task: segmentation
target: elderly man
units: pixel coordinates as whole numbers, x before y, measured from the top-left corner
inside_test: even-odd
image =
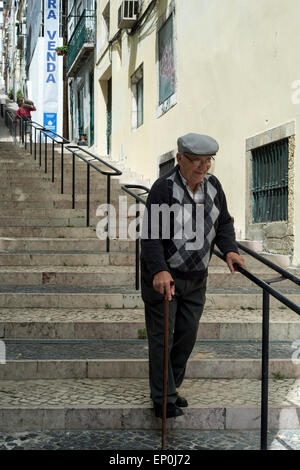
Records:
[[[216,177],[209,173],[213,158],[219,148],[218,143],[210,136],[190,133],[178,139],[177,166],[154,183],[148,196],[143,226],[141,259],[142,273],[142,295],[145,305],[146,326],[149,344],[149,374],[150,388],[156,417],[162,417],[163,389],[163,361],[164,325],[163,302],[165,295],[169,301],[169,349],[167,403],[167,418],[183,415],[182,408],[188,406],[187,400],[179,395],[176,389],[183,381],[187,362],[196,341],[199,321],[204,308],[208,265],[215,243],[225,256],[230,271],[234,273],[234,263],[245,266],[243,258],[239,255],[232,220],[227,208],[226,199],[220,183]],[[157,220],[157,207],[167,207],[174,209],[173,217],[171,211],[168,221],[165,215]],[[189,230],[181,231],[178,237],[178,230],[188,220],[191,225]],[[182,213],[175,208],[182,208]]]

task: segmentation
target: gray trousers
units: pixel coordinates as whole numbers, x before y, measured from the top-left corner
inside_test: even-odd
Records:
[[[185,280],[173,277],[175,284],[175,295],[169,303],[169,309],[168,324],[169,328],[168,343],[168,375],[167,398],[167,403],[174,403],[178,396],[176,389],[180,386],[184,378],[186,368],[186,364],[196,341],[199,322],[204,307],[207,275],[203,280]],[[141,287],[142,291],[142,297],[145,304],[145,317],[149,348],[149,380],[152,400],[158,404],[163,404],[163,366],[164,344],[164,296],[153,289],[152,278],[150,274],[146,271],[142,271]]]

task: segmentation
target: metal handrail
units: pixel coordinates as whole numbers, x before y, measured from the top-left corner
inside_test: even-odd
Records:
[[[239,248],[277,272],[281,274],[281,278],[274,279],[263,281],[241,266],[235,263],[233,267],[263,290],[262,311],[263,315],[262,326],[262,371],[261,375],[262,379],[261,390],[261,427],[260,446],[261,450],[267,450],[268,414],[268,393],[269,371],[269,319],[270,295],[271,295],[299,315],[300,315],[300,307],[269,285],[274,282],[278,282],[282,280],[287,279],[300,285],[300,278],[293,275],[283,268],[271,262],[239,242],[237,242]],[[139,203],[146,205],[146,201],[129,189],[142,189],[149,193],[149,188],[137,185],[126,185],[121,188],[136,199],[137,207],[136,212],[139,213]],[[137,232],[136,257],[139,253],[139,228],[138,224],[136,230]],[[224,256],[217,250],[213,248],[213,253],[224,261],[226,261]],[[136,289],[139,289],[139,273],[136,272]],[[136,258],[136,263],[137,269],[139,265]]]
[[[64,148],[72,153],[72,208],[75,208],[75,156],[83,161],[87,164],[87,209],[86,207],[87,215],[87,226],[89,226],[90,199],[90,167],[94,168],[98,172],[107,177],[107,204],[108,220],[107,234],[106,241],[106,251],[109,252],[110,250],[110,212],[111,190],[111,176],[118,176],[122,175],[122,172],[110,164],[80,146],[76,145],[70,146],[68,145]],[[85,158],[74,150],[76,149],[90,156],[95,160],[105,165],[114,171],[111,172],[103,170],[96,166],[92,161]]]
[[[127,184],[122,186],[121,185],[121,189],[136,199],[136,221],[139,220],[140,213],[140,209],[139,204],[140,203],[146,204],[145,200],[140,197],[141,195],[150,193],[147,187],[140,185]],[[138,223],[136,226],[136,255],[135,259],[136,269],[136,277],[135,282],[136,286],[136,290],[139,290],[140,284],[140,278],[139,274],[140,268],[140,243],[138,233],[139,235],[140,227]],[[134,193],[131,189],[137,189],[145,192],[139,195]]]
[[[280,266],[275,264],[244,245],[239,242],[237,242],[238,247],[255,258],[259,261],[263,263],[270,268],[276,271],[287,279],[297,284],[298,285],[300,285],[300,279],[286,270]]]
[[[39,165],[42,166],[41,136],[43,133],[45,140],[45,150],[44,154],[45,158],[45,173],[48,173],[47,160],[47,140],[49,137],[52,141],[52,182],[55,182],[55,160],[54,143],[58,144],[61,149],[61,194],[64,194],[64,149],[68,150],[72,155],[72,209],[75,209],[75,197],[76,193],[75,178],[75,157],[84,162],[87,166],[86,211],[86,224],[88,228],[90,224],[90,168],[94,169],[99,173],[107,177],[107,197],[108,219],[108,228],[106,242],[106,251],[110,252],[110,205],[111,183],[111,177],[123,175],[121,171],[102,159],[78,145],[67,145],[71,142],[55,132],[51,131],[35,121],[24,121],[20,118],[19,136],[21,141],[27,149],[27,126],[31,127],[30,138],[30,152],[32,155],[32,128],[34,128],[35,135],[34,142],[34,159],[36,160],[37,154],[36,147],[37,143],[36,132],[39,131]],[[78,153],[78,151],[82,152],[92,157],[93,161],[100,162],[113,171],[106,171],[99,168],[92,162]],[[16,141],[16,127],[17,122],[12,114],[7,110],[7,115],[11,123],[11,131],[14,136]],[[57,138],[53,137],[54,134]]]

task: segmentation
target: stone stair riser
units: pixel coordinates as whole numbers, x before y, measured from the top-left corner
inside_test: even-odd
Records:
[[[0,338],[9,339],[102,339],[138,339],[139,334],[138,331],[145,328],[145,323],[141,318],[141,321],[129,322],[123,322],[79,321],[78,322],[72,321],[57,322],[53,321],[28,321],[25,314],[23,320],[3,321],[0,322]],[[209,323],[201,320],[197,336],[198,339],[227,340],[261,340],[262,336],[262,323]],[[300,338],[300,323],[270,323],[270,328],[269,335],[271,341],[282,340],[280,341],[288,340],[293,341]]]
[[[73,209],[72,204],[71,198],[60,201],[45,200],[25,201],[1,201],[1,207],[4,214],[8,214],[11,212],[14,216],[16,211],[32,209],[33,216],[36,209],[40,209],[45,210],[52,209],[57,211],[59,209]],[[82,200],[76,200],[75,206],[74,210],[82,209],[86,209],[86,197]],[[101,203],[94,200],[90,200],[90,206],[91,210],[96,212],[96,210]],[[118,199],[112,198],[112,203],[118,202]],[[104,202],[106,204],[106,197]]]
[[[83,379],[88,378],[92,379],[123,378],[147,379],[149,374],[148,361],[132,359],[100,360],[95,359],[79,360],[24,360],[20,359],[21,360],[13,361],[8,360],[5,364],[0,365],[0,380],[72,379]],[[186,379],[261,379],[261,359],[192,359],[187,363],[186,375]],[[269,362],[269,377],[273,379],[273,374],[281,374],[288,378],[300,378],[300,363],[295,364],[290,360],[271,359]]]
[[[0,285],[42,285],[47,284],[51,285],[86,286],[118,286],[135,286],[135,273],[113,272],[109,273],[85,272],[79,273],[75,272],[62,273],[54,266],[51,270],[51,267],[47,268],[42,272],[31,272],[5,271],[5,267],[0,267]],[[209,277],[208,286],[212,288],[215,287],[250,287],[254,284],[242,276],[232,276],[230,279],[225,273],[215,276]],[[291,286],[290,281],[284,281],[280,286]],[[52,254],[49,254],[49,260],[51,260]]]
[[[89,239],[98,240],[96,233],[96,229],[91,227],[27,227],[23,227],[0,227],[0,237],[11,238],[36,238],[36,240],[40,239],[49,238],[58,238],[60,237],[78,239],[78,238],[85,239]]]
[[[115,266],[120,265],[127,265],[132,266],[135,262],[135,254],[119,253],[109,253],[111,254],[103,253],[99,254],[97,253],[93,254],[81,253],[76,253],[70,254],[61,253],[28,254],[4,254],[0,253],[0,266],[45,266],[49,265],[49,258],[51,261],[51,266],[81,266],[85,265],[92,266],[104,266],[111,265]]]
[[[52,180],[52,168],[48,169],[47,173],[45,173],[44,166],[41,168],[34,165],[34,166],[27,168],[27,167],[12,169],[14,168],[6,168],[0,164],[1,173],[0,176],[0,183],[10,180],[21,182],[26,182],[32,179],[36,180],[37,182],[44,179]],[[104,187],[106,187],[106,177],[98,174],[97,172],[92,170],[90,173],[90,181],[98,181]],[[86,182],[87,176],[86,167],[82,167],[80,168],[76,168],[75,175],[75,180],[77,181],[81,180]],[[72,179],[72,174],[73,176],[72,167],[68,166],[64,168],[64,178]],[[60,180],[61,176],[61,171],[60,167],[55,169],[54,178]],[[120,185],[118,181],[119,180],[112,176],[111,183],[112,187],[114,186],[119,187]]]
[[[76,286],[134,286],[135,280],[135,273],[107,273],[103,274],[99,273],[64,273],[54,272],[32,273],[0,273],[0,284],[3,285],[53,285]]]
[[[103,308],[108,304],[112,308],[143,308],[144,304],[139,293],[133,294],[112,294],[102,293],[96,294],[86,293],[78,294],[63,293],[50,294],[46,292],[44,294],[38,293],[0,293],[0,307],[21,307],[44,308]],[[232,294],[228,295],[207,293],[206,298],[206,309],[219,309],[223,310],[235,308],[239,308],[244,305],[257,309],[261,307],[263,297],[259,294],[243,294],[242,299],[240,294]],[[279,308],[281,304],[275,299],[271,298],[270,304],[271,308]],[[298,305],[300,300],[300,295],[291,295],[289,299]]]
[[[126,408],[118,407],[81,406],[30,406],[0,407],[0,432],[14,432],[48,430],[90,430],[113,429],[117,430],[128,429],[161,429],[161,419],[155,418],[152,409],[143,407]],[[184,416],[174,419],[167,419],[167,430],[184,429],[210,430],[223,429],[260,429],[260,407],[225,407],[221,405],[213,407],[189,407],[185,412]],[[269,407],[269,429],[299,429],[299,420],[296,407]]]
[[[45,208],[21,209],[17,208],[7,209],[2,208],[1,218],[5,219],[9,218],[13,221],[17,218],[31,218],[35,219],[40,218],[54,219],[61,218],[79,218],[77,217],[86,218],[86,204],[84,201],[80,201],[81,209],[76,205],[74,209],[72,207],[68,208],[59,208],[55,207],[51,208]],[[90,205],[90,216],[96,217],[97,209],[102,203],[94,203]],[[120,213],[120,216],[126,217],[127,215],[126,211]],[[116,215],[119,215],[119,211],[115,209]],[[128,218],[132,219],[133,215]],[[100,216],[98,220],[100,220]]]
[[[0,307],[6,307],[59,308],[86,308],[87,306],[90,308],[111,308],[142,308],[143,302],[138,294],[85,294],[46,294],[0,294]]]
[[[21,251],[25,250],[32,251],[32,250],[39,251],[58,251],[56,252],[65,251],[88,251],[93,252],[106,251],[106,241],[97,238],[93,239],[71,239],[66,236],[64,238],[42,239],[38,238],[34,239],[35,238],[25,240],[23,239],[0,239],[0,250]],[[110,245],[111,251],[120,251],[135,252],[135,240],[118,240],[110,240]]]
[[[37,180],[33,180],[31,183],[27,181],[23,183],[19,181],[14,182],[14,181],[2,183],[0,181],[1,191],[2,194],[6,189],[7,192],[11,190],[22,190],[24,193],[29,194],[41,193],[43,189],[59,193],[61,190],[61,182],[56,180],[53,184],[50,180],[48,181],[43,180],[41,181]],[[107,193],[106,190],[106,185],[100,184],[102,183],[92,181],[90,184],[90,193],[98,194],[102,198],[106,198]],[[76,182],[75,189],[75,194],[85,194],[87,190],[87,186],[85,181],[81,180]],[[72,193],[72,181],[67,181],[65,178],[63,188],[65,193]],[[111,193],[119,194],[126,197],[125,193],[117,187],[111,187]]]

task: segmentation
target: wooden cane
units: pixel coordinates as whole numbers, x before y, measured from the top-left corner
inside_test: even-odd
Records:
[[[162,430],[162,450],[166,450],[166,420],[167,398],[167,387],[168,365],[168,307],[169,302],[167,297],[165,297],[164,302],[164,358],[163,381],[163,397]],[[170,281],[170,286],[174,285],[174,281]]]

